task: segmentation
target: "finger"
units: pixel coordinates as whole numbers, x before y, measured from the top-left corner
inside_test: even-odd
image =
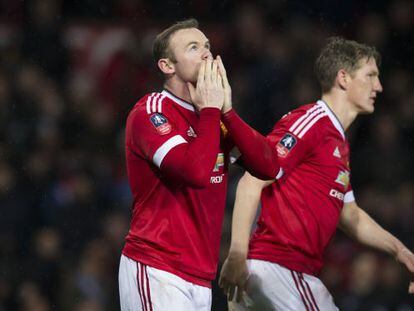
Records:
[[[219,73],[217,76],[217,86],[222,87],[224,90],[224,87],[221,75]]]
[[[227,295],[229,291],[229,287],[227,285],[223,284],[221,287],[224,294],[224,295],[228,296]]]
[[[225,284],[224,277],[221,275],[220,274],[219,281],[218,283],[220,288],[223,288]]]
[[[198,76],[197,84],[202,83],[203,83],[205,78],[206,62],[207,61],[203,60],[200,65]]]
[[[211,75],[212,61],[211,59],[207,59],[206,61],[205,68],[204,81],[209,82],[211,81]]]
[[[228,290],[227,296],[228,300],[228,301],[232,301],[234,296],[235,287],[234,286],[230,286]]]
[[[214,60],[212,63],[212,67],[211,78],[213,83],[216,84],[217,84],[218,68],[217,60]]]
[[[410,282],[409,287],[409,291],[408,289],[409,294],[414,294],[414,281]]]
[[[223,85],[225,86],[229,85],[229,83],[227,77],[226,71],[224,65],[220,56],[217,56],[218,61],[218,65],[219,71],[223,81]]]
[[[240,302],[242,301],[243,293],[244,291],[242,287],[237,287],[237,289],[236,302]]]

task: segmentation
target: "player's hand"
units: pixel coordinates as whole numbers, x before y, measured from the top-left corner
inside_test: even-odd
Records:
[[[243,292],[245,291],[246,287],[247,280],[249,275],[246,262],[246,256],[232,255],[230,254],[226,259],[221,270],[219,281],[219,285],[227,296],[228,301],[232,301],[234,296],[235,291],[237,287],[236,301],[239,302],[242,300]]]
[[[408,292],[411,294],[414,294],[414,254],[408,249],[404,247],[397,252],[396,258],[401,264],[405,266],[408,271],[409,271],[411,279],[409,286]]]
[[[231,87],[228,81],[226,70],[220,56],[217,56],[217,57],[219,72],[222,78],[223,87],[224,89],[224,102],[222,110],[224,114],[225,113],[232,109],[232,92]]]
[[[222,109],[223,104],[224,100],[224,90],[222,84],[222,78],[218,71],[218,64],[217,60],[207,59],[202,61],[199,71],[196,89],[192,84],[188,82],[187,84],[190,94],[191,100],[198,110],[201,110],[208,107],[212,107]]]

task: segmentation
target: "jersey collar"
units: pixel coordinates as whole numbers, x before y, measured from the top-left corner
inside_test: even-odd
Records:
[[[320,106],[324,109],[335,128],[336,128],[343,138],[345,141],[345,132],[340,122],[336,116],[327,104],[322,100],[318,100],[317,103]]]
[[[179,98],[167,90],[163,90],[161,94],[167,97],[173,101],[177,104],[186,109],[194,112],[195,110],[193,105]]]

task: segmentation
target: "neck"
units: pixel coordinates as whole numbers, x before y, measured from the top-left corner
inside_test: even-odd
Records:
[[[322,95],[322,99],[329,107],[333,112],[340,122],[345,131],[346,131],[355,119],[357,117],[358,113],[350,104],[342,94],[336,94],[333,92],[325,93]]]
[[[188,88],[185,82],[181,81],[182,80],[179,81],[173,78],[169,78],[164,84],[164,88],[176,96],[189,103],[193,103],[192,102]]]

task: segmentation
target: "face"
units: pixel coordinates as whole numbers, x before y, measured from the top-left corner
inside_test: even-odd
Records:
[[[382,86],[379,79],[379,71],[376,62],[374,58],[365,58],[360,61],[360,67],[353,74],[350,79],[349,88],[347,89],[348,97],[350,101],[354,106],[359,113],[364,114],[368,114],[374,112],[374,105],[377,94],[378,93],[382,92]]]
[[[170,40],[170,48],[174,55],[176,62],[171,64],[173,65],[175,70],[174,74],[180,79],[185,82],[189,82],[196,83],[199,69],[202,61],[209,58],[212,59],[212,55],[210,51],[210,43],[204,34],[199,30],[195,28],[190,28],[188,29],[183,29],[178,31],[173,34]]]

